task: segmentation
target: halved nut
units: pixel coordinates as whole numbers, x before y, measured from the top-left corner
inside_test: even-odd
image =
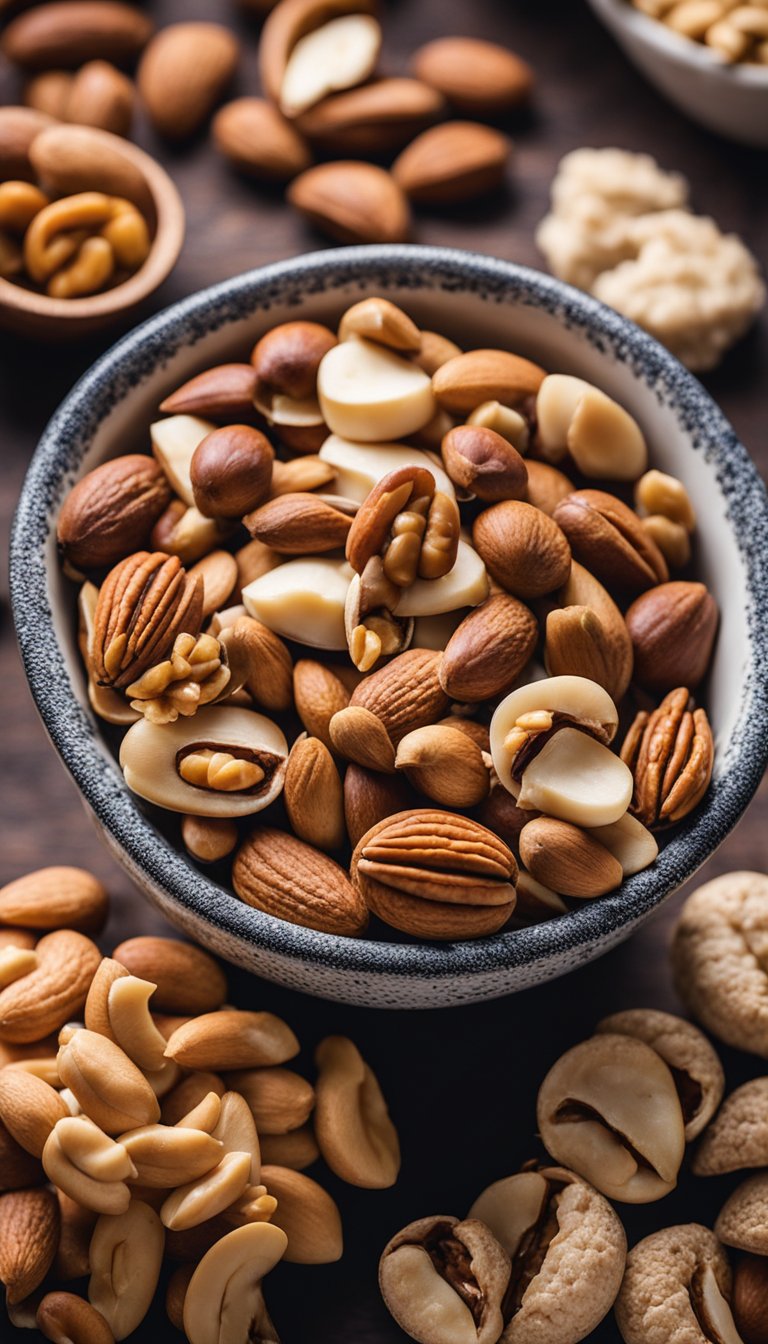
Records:
[[[316,1087],[316,1135],[323,1157],[334,1172],[349,1183],[366,1188],[386,1188],[395,1183],[400,1167],[400,1149],[397,1131],[390,1118],[387,1106],[376,1077],[350,1039],[333,1035],[320,1043],[315,1056],[319,1071]]]
[[[116,1340],[121,1340],[138,1328],[149,1308],[158,1282],[164,1250],[164,1229],[156,1212],[146,1203],[133,1199],[127,1210],[118,1216],[102,1215],[96,1223],[90,1245],[90,1261],[91,1273],[88,1288],[88,1296],[91,1303],[105,1318]]]
[[[182,719],[160,726],[143,719],[132,727],[121,742],[120,761],[129,788],[147,800],[172,811],[201,816],[232,817],[250,815],[269,805],[282,791],[288,752],[285,736],[272,721],[247,709],[215,707],[199,711],[193,720]]]
[[[248,1184],[251,1164],[251,1153],[229,1152],[224,1155],[218,1164],[201,1177],[179,1186],[163,1203],[160,1213],[163,1224],[172,1230],[182,1230],[196,1226],[224,1211],[240,1197]]]
[[[125,1212],[132,1196],[125,1179],[137,1173],[124,1147],[110,1139],[95,1125],[85,1117],[67,1117],[59,1122],[47,1140],[43,1153],[43,1167],[50,1181],[79,1205],[96,1213],[116,1215]]]
[[[108,1134],[118,1134],[126,1130],[153,1123],[159,1118],[159,1106],[155,1094],[145,1076],[120,1048],[107,1038],[85,1029],[77,1029],[59,1051],[58,1064],[60,1077],[65,1087],[71,1090],[86,1115]]]
[[[140,1185],[155,1189],[173,1189],[185,1182],[196,1180],[210,1171],[221,1159],[223,1150],[220,1142],[211,1135],[199,1130],[177,1126],[152,1124],[133,1129],[120,1136],[120,1140],[137,1172],[135,1179]]]
[[[280,107],[285,116],[292,118],[312,107],[327,95],[361,84],[371,75],[375,67],[381,44],[381,27],[372,15],[356,13],[336,17],[302,36],[290,52],[280,86]]]
[[[280,635],[311,647],[329,650],[342,650],[346,648],[344,614],[347,592],[353,571],[346,561],[312,557],[290,561],[265,573],[247,585],[242,592],[243,601],[249,614]]]
[[[108,999],[108,1012],[111,1027],[117,1042],[125,1052],[143,1071],[159,1071],[164,1065],[165,1039],[152,1020],[149,1008],[149,1001],[156,989],[156,985],[133,975],[116,977],[109,990]]]
[[[675,1336],[701,1344],[742,1344],[742,1339],[734,1323],[728,1300],[731,1294],[732,1278],[726,1254],[711,1231],[697,1223],[665,1228],[643,1239],[629,1253],[624,1279],[616,1304],[616,1318],[625,1344],[666,1344]]]
[[[191,1278],[184,1301],[184,1328],[189,1344],[221,1344],[225,1338],[237,1341],[252,1338],[277,1338],[263,1329],[266,1312],[261,1287],[262,1280],[283,1256],[287,1246],[287,1237],[282,1230],[268,1222],[255,1222],[237,1228],[220,1239],[201,1259]]]
[[[429,422],[436,410],[430,379],[417,365],[388,349],[363,338],[341,342],[324,356],[318,371],[318,395],[323,417],[332,432],[348,439],[374,443],[405,437],[417,431]]]
[[[247,1097],[242,1095],[240,1091],[230,1090],[221,1097],[217,1122],[211,1132],[214,1138],[222,1143],[224,1153],[246,1153],[250,1156],[249,1182],[255,1185],[261,1181],[261,1159],[259,1137],[255,1122],[254,1113]],[[260,1072],[267,1073],[275,1071],[264,1068]]]
[[[647,463],[647,447],[641,430],[631,415],[605,393],[582,379],[563,374],[550,374],[541,382],[536,401],[538,443],[546,460],[557,463],[569,452],[579,469],[585,476],[634,481],[645,471]]]
[[[403,310],[388,300],[379,296],[373,296],[356,303],[346,310],[341,319],[338,330],[339,341],[344,341],[353,337],[364,337],[392,349],[416,355],[421,349],[421,334],[417,326]]]
[[[407,466],[422,467],[432,472],[437,490],[453,497],[455,493],[453,485],[443,468],[438,458],[418,448],[390,442],[362,443],[354,442],[331,433],[322,445],[319,455],[321,461],[332,467],[336,473],[333,493],[362,503],[376,484],[390,472]]]
[[[188,507],[196,505],[191,478],[191,463],[197,446],[217,428],[212,422],[193,415],[177,414],[156,422],[150,426],[150,435],[154,454],[174,491]]]

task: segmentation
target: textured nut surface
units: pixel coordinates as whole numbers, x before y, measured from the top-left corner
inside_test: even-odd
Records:
[[[723,1068],[715,1051],[703,1033],[691,1023],[674,1015],[654,1009],[631,1009],[615,1013],[601,1020],[595,1028],[597,1033],[625,1034],[641,1040],[652,1047],[668,1065],[676,1085],[685,1121],[685,1136],[687,1143],[699,1135],[711,1119],[720,1104],[724,1088]]]
[[[701,1136],[693,1161],[693,1169],[696,1175],[707,1176],[754,1167],[768,1166],[768,1077],[758,1077],[737,1088],[726,1097],[719,1111]]]
[[[526,499],[528,476],[526,465],[520,454],[510,441],[491,428],[476,424],[456,426],[446,434],[442,442],[442,455],[449,475],[456,485],[485,501],[491,503],[507,499]]]
[[[325,1038],[316,1049],[315,1058],[319,1073],[316,1086],[315,1132],[322,1156],[334,1172],[349,1183],[366,1188],[387,1188],[395,1183],[400,1167],[400,1149],[397,1131],[389,1116],[388,1109],[376,1077],[353,1043],[347,1037],[334,1036]]]
[[[493,578],[507,591],[520,598],[534,598],[553,591],[567,581],[571,563],[571,553],[566,537],[553,519],[526,502],[508,500],[491,506],[476,518],[473,527],[473,542]]]
[[[448,710],[449,700],[438,680],[440,654],[427,650],[412,649],[400,654],[387,665],[361,681],[353,693],[350,702],[350,709],[366,708],[378,718],[395,746],[409,732],[432,723]]]
[[[433,374],[432,387],[439,405],[452,414],[460,415],[474,411],[479,405],[490,400],[497,400],[506,406],[515,406],[536,393],[546,375],[544,370],[529,360],[506,351],[491,348],[474,350],[456,355],[441,364]]]
[[[0,1236],[0,1282],[5,1286],[7,1306],[12,1306],[21,1302],[37,1288],[45,1277],[53,1262],[58,1242],[60,1221],[58,1205],[55,1197],[47,1188],[12,1191],[0,1194],[0,1226],[3,1230]]]
[[[44,935],[36,945],[37,964],[35,969],[0,991],[0,1040],[16,1043],[36,1041],[57,1030],[67,1021],[76,1018],[83,1008],[90,983],[101,959],[98,949],[90,939],[75,931],[59,930]]]
[[[392,166],[392,176],[409,198],[418,203],[437,204],[450,204],[490,192],[501,184],[512,152],[512,145],[507,137],[493,128],[469,121],[450,121],[423,131],[402,151]]]
[[[584,658],[584,641],[588,641],[590,655],[594,658],[596,645],[604,675],[591,677],[607,689],[617,705],[625,693],[631,679],[633,667],[633,653],[631,640],[621,611],[600,582],[584,567],[573,560],[569,578],[556,595],[564,610],[563,617],[551,612],[547,620],[546,641],[546,655],[551,675],[573,674],[585,675],[575,667],[560,665]],[[575,654],[564,641],[572,633],[573,619],[567,610],[572,607],[588,608],[599,620],[599,631],[595,630],[594,625],[588,625],[582,641],[576,641]],[[561,639],[557,639],[559,622],[562,622]]]
[[[64,555],[74,566],[86,569],[112,565],[148,542],[151,529],[171,500],[171,489],[158,464],[150,457],[139,454],[128,454],[102,464],[83,477],[68,494],[60,511],[57,524],[57,539]]]
[[[668,580],[668,570],[663,556],[635,513],[614,496],[605,491],[588,489],[574,492],[559,503],[553,517],[567,537],[574,557],[608,587],[638,593]]]
[[[288,1242],[284,1257],[285,1261],[304,1264],[320,1264],[332,1262],[341,1258],[343,1247],[341,1218],[335,1201],[316,1181],[298,1171],[278,1166],[265,1165],[262,1172],[263,1181],[270,1193],[278,1199],[277,1208],[270,1221],[285,1232]]]
[[[367,912],[364,902],[341,867],[332,860],[295,837],[271,827],[257,827],[238,850],[234,861],[232,878],[235,891],[241,899],[275,917],[289,919],[292,923],[350,937],[359,936],[367,925]],[[275,1060],[253,1062],[281,1062]]]
[[[185,1068],[205,1070],[213,1068],[222,1069],[250,1068],[283,1063],[298,1053],[299,1044],[292,1030],[281,1019],[270,1013],[231,1009],[201,1015],[178,1027],[169,1039],[165,1054]]]
[[[671,1072],[658,1054],[638,1039],[603,1033],[568,1050],[550,1070],[540,1088],[537,1107],[538,1124],[545,1146],[555,1159],[577,1171],[610,1198],[630,1203],[645,1203],[660,1198],[675,1186],[684,1148],[684,1120]]]
[[[768,1058],[768,878],[763,874],[739,871],[722,875],[694,891],[686,901],[674,933],[671,956],[676,988],[694,1016],[716,1037],[737,1048]]]
[[[712,1232],[696,1223],[668,1228],[650,1235],[633,1247],[628,1256],[625,1276],[616,1304],[616,1319],[626,1344],[666,1344],[676,1337],[694,1344],[709,1344],[714,1340],[722,1340],[724,1344],[741,1344],[728,1305],[731,1287],[731,1274],[726,1256]]]
[[[538,639],[538,626],[534,615],[522,602],[506,594],[497,593],[487,599],[465,617],[445,647],[438,674],[442,686],[451,699],[461,702],[469,702],[495,698],[508,692],[532,656]]]
[[[349,692],[332,670],[324,664],[310,659],[299,659],[293,667],[293,693],[297,712],[310,736],[317,738],[330,750],[332,745],[330,733],[330,723],[335,713],[347,707],[349,700]]]
[[[407,809],[414,800],[409,784],[400,777],[383,775],[378,771],[370,770],[352,762],[346,768],[343,784],[346,827],[350,842],[354,848],[363,835],[379,822],[390,816]]]
[[[734,1274],[733,1305],[734,1316],[739,1333],[745,1344],[766,1344],[766,1303],[768,1299],[768,1263],[764,1257],[747,1256],[739,1261]]]
[[[38,929],[68,928],[83,932],[99,931],[106,919],[108,904],[108,897],[105,889],[98,879],[84,869],[62,866],[40,869],[13,880],[0,889],[0,921],[6,924]]]
[[[114,1338],[108,1325],[100,1313],[85,1300],[72,1293],[56,1291],[45,1294],[37,1309],[37,1326],[44,1336],[55,1344],[114,1344]]]
[[[290,708],[292,701],[292,661],[290,653],[281,639],[265,625],[248,615],[241,615],[221,632],[221,640],[225,647],[234,680],[238,682],[242,678],[244,685],[257,704],[269,712],[281,712]]]
[[[705,710],[697,708],[685,686],[668,693],[654,712],[640,711],[630,727],[620,753],[635,777],[631,810],[643,823],[653,828],[677,822],[690,813],[701,801],[710,783],[714,762],[714,744],[711,727]]]
[[[266,1163],[301,1171],[313,1164],[320,1155],[312,1126],[308,1124],[284,1134],[276,1135],[264,1135],[261,1144],[262,1155]]]
[[[213,957],[195,945],[174,938],[146,935],[126,940],[114,949],[114,957],[130,974],[154,983],[156,987],[152,1002],[153,1011],[185,1015],[195,1015],[212,1011],[221,1006],[227,995],[227,983],[223,970]]]
[[[729,1196],[719,1213],[714,1229],[719,1240],[730,1246],[761,1256],[768,1256],[768,1173],[762,1172],[748,1178]]]
[[[106,1320],[116,1340],[122,1340],[136,1329],[144,1318],[154,1295],[161,1268],[164,1245],[164,1230],[157,1214],[147,1203],[133,1199],[127,1210],[119,1215],[102,1215],[96,1223],[90,1243],[91,1274],[88,1287],[88,1296],[91,1304]]]
[[[348,160],[342,160],[311,167],[294,178],[287,191],[287,199],[317,227],[339,241],[352,243],[401,242],[407,239],[410,229],[410,216],[406,198],[397,182],[387,171],[373,164]],[[382,437],[396,437],[386,432]]]
[[[715,600],[702,583],[675,581],[660,585],[637,598],[626,612],[626,622],[633,643],[636,679],[648,690],[665,693],[681,685],[694,690],[704,678],[710,662],[718,621],[718,609]]]
[[[544,816],[533,819],[524,826],[519,836],[520,856],[528,871],[539,881],[565,896],[587,899],[605,894],[621,884],[623,873],[622,866],[606,848],[587,831],[562,820]]]
[[[0,1069],[0,1119],[8,1132],[24,1150],[36,1158],[41,1158],[47,1138],[58,1121],[69,1114],[66,1106],[55,1089],[48,1083],[30,1073],[12,1066]]]
[[[235,1072],[227,1078],[231,1085],[246,1101],[254,1120],[260,1136],[284,1134],[305,1124],[313,1109],[315,1102],[314,1090],[311,1084],[300,1075],[289,1069],[277,1067],[265,1068],[261,1068]]]
[[[171,415],[184,414],[215,420],[221,419],[238,421],[252,413],[256,376],[252,365],[244,363],[227,363],[209,368],[184,383],[160,403],[159,410]]]

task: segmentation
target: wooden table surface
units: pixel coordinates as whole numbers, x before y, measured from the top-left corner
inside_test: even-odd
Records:
[[[327,1180],[342,1209],[349,1249],[334,1267],[280,1267],[269,1284],[269,1303],[284,1344],[391,1344],[404,1338],[380,1303],[376,1285],[377,1256],[388,1237],[410,1219],[435,1212],[464,1213],[478,1191],[541,1152],[535,1137],[535,1094],[544,1072],[562,1051],[589,1034],[596,1019],[622,1006],[676,1007],[665,951],[682,897],[677,896],[625,945],[568,978],[494,1003],[444,1012],[386,1013],[322,1003],[233,972],[233,997],[238,1003],[284,1013],[306,1047],[302,1062],[310,1068],[313,1044],[329,1031],[353,1036],[379,1075],[401,1134],[404,1158],[401,1179],[392,1192],[364,1192]],[[418,215],[415,237],[425,243],[458,245],[532,265],[540,264],[532,234],[546,207],[549,183],[561,154],[583,144],[651,151],[666,168],[682,170],[690,179],[695,207],[738,233],[765,259],[768,242],[768,178],[765,155],[728,145],[687,122],[648,87],[578,0],[496,0],[391,0],[385,20],[384,64],[389,72],[402,72],[411,49],[438,33],[465,33],[504,41],[531,61],[539,77],[534,110],[510,127],[518,148],[507,191],[498,199],[452,213]],[[162,923],[105,851],[36,716],[16,653],[7,596],[7,568],[3,560],[0,678],[4,702],[0,883],[45,863],[75,863],[92,869],[107,883],[114,903],[104,949],[127,935],[162,929]],[[142,124],[137,138],[169,166],[183,194],[188,216],[188,239],[175,272],[142,316],[210,283],[257,265],[325,245],[280,200],[233,176],[203,138],[171,152]],[[0,516],[5,539],[25,469],[45,421],[77,377],[111,341],[113,334],[56,348],[0,339]],[[768,355],[766,318],[706,383],[764,470],[768,465],[764,386]],[[711,1223],[734,1180],[697,1181],[684,1173],[677,1191],[661,1204],[621,1209],[631,1243],[656,1228],[693,1219]],[[239,19],[234,4],[204,0],[158,0],[147,7],[159,24],[184,18],[220,18],[235,25],[245,41],[238,92],[256,92],[255,28]],[[768,798],[764,787],[747,815],[700,876],[763,866]],[[758,1061],[724,1051],[729,1087],[761,1071]],[[160,1308],[133,1337],[142,1343],[172,1336]],[[0,69],[0,101],[17,101],[18,89],[12,71]],[[589,1338],[603,1344],[620,1339],[610,1317]]]

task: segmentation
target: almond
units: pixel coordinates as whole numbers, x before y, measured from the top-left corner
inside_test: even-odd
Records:
[[[169,1038],[166,1054],[184,1068],[199,1069],[232,1069],[258,1067],[282,1063],[299,1053],[299,1044],[292,1030],[279,1018],[268,1012],[255,1012],[231,1009],[223,1009],[195,1018],[177,1028]]]
[[[163,1101],[161,1117],[163,1125],[175,1125],[186,1116],[212,1093],[220,1097],[224,1095],[226,1088],[220,1076],[211,1072],[197,1070],[188,1075],[170,1091]]]
[[[150,41],[139,65],[137,83],[152,124],[159,133],[171,139],[182,139],[191,135],[204,123],[235,72],[239,56],[239,44],[230,30],[216,23],[190,22],[173,24],[164,28]]]
[[[506,501],[493,505],[477,516],[473,528],[473,539],[475,547],[494,579],[509,592],[520,598],[533,598],[545,595],[566,582],[571,567],[571,554],[567,540],[556,522],[547,515],[527,503],[519,501]]]
[[[349,693],[330,667],[311,659],[299,659],[293,668],[293,692],[297,713],[310,736],[319,738],[329,750],[332,746],[330,723],[335,714],[348,706]]]
[[[503,181],[512,150],[511,141],[499,131],[481,124],[465,121],[453,121],[424,130],[400,154],[392,166],[392,177],[411,201],[423,204],[451,204],[485,194],[499,187]]]
[[[319,849],[332,852],[341,849],[346,837],[341,779],[330,751],[320,740],[303,734],[295,743],[289,756],[285,779],[283,798],[291,828],[298,837]]]
[[[624,664],[614,665],[610,637],[597,613],[591,607],[574,605],[552,611],[547,615],[545,642],[545,662],[547,670],[551,676],[572,675],[584,677],[604,687],[618,704],[627,688],[624,676]]]
[[[352,521],[348,515],[310,492],[294,492],[280,495],[248,514],[243,521],[253,537],[282,555],[302,555],[327,552],[344,546]]]
[[[381,720],[394,746],[410,731],[433,723],[448,710],[449,700],[438,679],[440,654],[429,650],[411,649],[395,658],[387,665],[363,680],[355,690],[350,701],[350,708],[365,708]]]
[[[336,477],[335,468],[315,454],[311,454],[286,462],[277,460],[273,465],[271,492],[272,497],[290,493],[313,491],[332,483]]]
[[[35,174],[29,159],[29,151],[34,140],[43,130],[54,125],[52,116],[43,111],[32,107],[12,106],[0,107],[0,176],[1,180],[12,179],[34,180]]]
[[[560,502],[554,512],[553,517],[568,539],[574,557],[608,587],[635,594],[667,580],[669,576],[664,557],[634,512],[613,495],[599,490],[587,489],[572,493]]]
[[[515,108],[529,97],[533,86],[533,73],[529,66],[513,52],[495,43],[464,37],[443,37],[435,40],[418,49],[412,59],[412,68],[417,77],[444,95],[456,110],[470,115],[492,117]]]
[[[348,765],[344,777],[344,801],[346,824],[350,842],[354,849],[361,837],[377,823],[394,814],[405,810],[415,802],[414,796],[407,783],[400,777],[383,775],[353,762]]]
[[[574,490],[573,482],[563,473],[551,465],[528,458],[526,465],[528,476],[526,495],[527,501],[551,516],[562,499]]]
[[[373,16],[361,13],[354,13],[336,17],[304,34],[290,51],[280,86],[279,107],[286,116],[294,117],[313,106],[327,95],[361,84],[372,75],[378,59],[382,38],[381,26]]]
[[[239,421],[253,413],[253,399],[256,381],[256,374],[251,364],[239,363],[229,363],[212,367],[189,380],[161,402],[159,408],[163,413],[193,415],[212,420]]]
[[[528,473],[526,464],[520,454],[508,440],[492,429],[479,425],[462,425],[449,430],[442,440],[442,455],[446,471],[454,483],[483,501],[492,502],[507,499],[526,499]]]
[[[396,752],[396,768],[404,771],[412,785],[436,803],[449,808],[467,808],[477,806],[487,796],[490,786],[490,773],[480,748],[469,736],[450,726],[434,724],[417,729],[403,737]]]
[[[103,1316],[91,1304],[75,1294],[55,1290],[44,1296],[37,1310],[37,1325],[46,1338],[60,1344],[70,1341],[74,1344],[114,1344],[112,1332]]]
[[[7,1304],[11,1306],[23,1301],[40,1285],[53,1263],[59,1236],[59,1210],[55,1196],[47,1188],[11,1191],[0,1196],[0,1281],[5,1285]]]
[[[621,884],[623,874],[621,865],[608,849],[586,831],[570,823],[548,817],[539,817],[527,823],[520,833],[519,841],[521,858],[527,869],[536,880],[562,895],[583,899],[597,897],[615,889]]]
[[[647,690],[663,694],[681,685],[693,690],[702,681],[708,669],[718,623],[718,610],[716,602],[703,583],[676,582],[661,584],[638,597],[626,611],[626,623],[633,645],[636,680]]]
[[[267,1165],[262,1170],[263,1180],[270,1192],[277,1198],[278,1206],[270,1221],[286,1233],[289,1241],[283,1258],[288,1262],[307,1264],[320,1264],[335,1261],[341,1257],[343,1249],[341,1217],[335,1201],[318,1183],[299,1171]]]
[[[553,616],[547,624],[545,656],[551,675],[575,671],[575,667],[566,667],[566,662],[578,661],[588,656],[595,671],[600,671],[600,662],[604,664],[605,680],[600,680],[617,704],[623,697],[632,677],[633,665],[632,643],[623,615],[609,594],[592,574],[573,560],[569,578],[556,595],[563,608],[589,608],[599,620],[599,634],[593,626],[581,627],[578,649],[558,638],[558,634],[567,632],[568,622],[574,619],[565,617],[565,625],[561,625],[562,618]]]
[[[284,1134],[305,1124],[314,1108],[314,1089],[305,1079],[291,1070],[277,1067],[241,1071],[230,1075],[228,1080],[232,1087],[245,1098],[253,1115],[259,1134],[277,1135]]]
[[[134,161],[127,156],[120,138],[98,128],[69,125],[51,125],[36,136],[29,152],[30,162],[40,186],[51,195],[62,196],[96,190],[131,200],[147,217],[152,218],[155,210],[154,201],[145,177]],[[34,9],[30,14],[40,13]]]
[[[117,0],[62,0],[62,2],[43,4],[21,14],[6,27],[2,41],[2,48],[8,60],[26,69],[39,70],[79,67],[85,62],[95,59],[109,60],[120,66],[129,63],[141,52],[153,30],[153,24],[138,9]]]
[[[403,191],[390,173],[372,164],[342,159],[310,168],[294,179],[287,191],[287,199],[319,229],[338,241],[349,243],[392,243],[406,241],[410,231],[410,213]]]
[[[57,529],[58,543],[66,560],[77,569],[107,568],[147,544],[152,528],[171,500],[171,489],[161,469],[154,459],[142,454],[128,454],[104,463],[85,475],[68,494],[59,514]]]
[[[12,1065],[0,1070],[0,1119],[7,1130],[26,1152],[37,1158],[41,1157],[46,1142],[57,1121],[68,1116],[69,1111],[56,1090],[41,1079]]]
[[[83,1208],[58,1188],[56,1192],[59,1205],[61,1230],[58,1248],[54,1265],[54,1272],[57,1281],[66,1282],[85,1277],[89,1274],[89,1246],[91,1234],[97,1218],[94,1212]]]
[[[264,1134],[261,1138],[261,1151],[263,1162],[297,1170],[304,1170],[319,1158],[319,1149],[310,1123],[284,1134],[276,1135]]]
[[[514,406],[535,393],[546,375],[541,367],[520,356],[499,349],[476,349],[456,356],[441,365],[433,376],[432,382],[434,395],[441,406],[452,414],[461,415],[474,410],[485,401],[497,400],[507,406]]]
[[[259,51],[259,62],[262,87],[273,102],[279,103],[285,73],[289,58],[295,46],[304,36],[336,18],[352,14],[370,14],[376,7],[376,0],[283,0],[269,15],[262,30]]]
[[[61,930],[44,935],[35,946],[38,962],[35,970],[5,988],[0,994],[0,1039],[14,1043],[34,1042],[55,1031],[82,1012],[90,983],[101,959],[98,948],[90,939],[75,931]]]
[[[439,680],[446,693],[452,700],[470,703],[498,697],[507,693],[532,657],[538,640],[538,624],[533,614],[522,602],[505,594],[498,593],[493,595],[468,614],[455,631],[445,648],[439,668]]]
[[[26,106],[45,113],[57,120],[65,120],[67,104],[75,77],[70,71],[47,71],[31,77],[26,83],[24,89],[24,102]]]
[[[88,1030],[104,1036],[118,1044],[110,1019],[109,1008],[109,993],[116,979],[128,977],[129,971],[116,959],[104,957],[101,961],[91,982],[85,1004],[84,1015],[85,1024]]]
[[[212,123],[214,142],[221,153],[235,167],[250,176],[270,182],[286,182],[310,167],[312,156],[309,148],[298,129],[284,117],[272,103],[257,97],[242,97],[227,104],[218,111]]]
[[[4,1124],[0,1121],[0,1193],[42,1183],[45,1179],[41,1165],[14,1139]]]
[[[195,1015],[212,1011],[220,1007],[227,997],[226,978],[219,964],[207,953],[200,948],[176,939],[157,936],[140,936],[128,940],[116,946],[114,956],[130,974],[152,982],[157,986],[152,1001],[153,1010],[166,1013]]]
[[[235,681],[243,683],[258,705],[271,712],[283,712],[291,708],[293,696],[293,668],[291,655],[281,638],[255,618],[243,614],[221,634]]]
[[[295,838],[271,827],[259,827],[253,831],[237,853],[233,869],[233,886],[241,899],[273,916],[320,931],[352,937],[360,935],[367,925],[367,912],[363,901],[340,866],[327,857]]]
[[[80,868],[56,866],[33,871],[11,882],[0,889],[0,922],[11,925],[17,925],[30,929],[52,929],[64,927],[82,932],[95,932],[102,928],[108,914],[108,898],[105,888],[92,874]]]
[[[297,117],[294,124],[299,131],[326,152],[376,158],[385,153],[395,152],[441,115],[445,101],[437,91],[418,79],[398,78],[383,78],[326,98]]]
[[[132,81],[107,60],[92,60],[83,65],[73,79],[63,111],[63,119],[77,124],[97,127],[121,136],[127,136],[130,131],[135,99],[135,90]]]

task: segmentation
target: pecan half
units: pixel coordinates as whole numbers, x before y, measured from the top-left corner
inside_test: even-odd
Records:
[[[178,557],[156,552],[139,551],[125,559],[112,569],[101,587],[94,617],[92,657],[96,679],[100,685],[123,689],[168,655],[179,633],[198,635],[201,626],[203,607],[203,581],[189,579]]]
[[[642,822],[651,829],[673,824],[689,814],[700,802],[710,782],[714,758],[714,743],[706,711],[695,707],[688,688],[682,687],[670,692],[654,712],[639,711],[625,738],[620,755],[633,773],[635,783],[631,811]]]

